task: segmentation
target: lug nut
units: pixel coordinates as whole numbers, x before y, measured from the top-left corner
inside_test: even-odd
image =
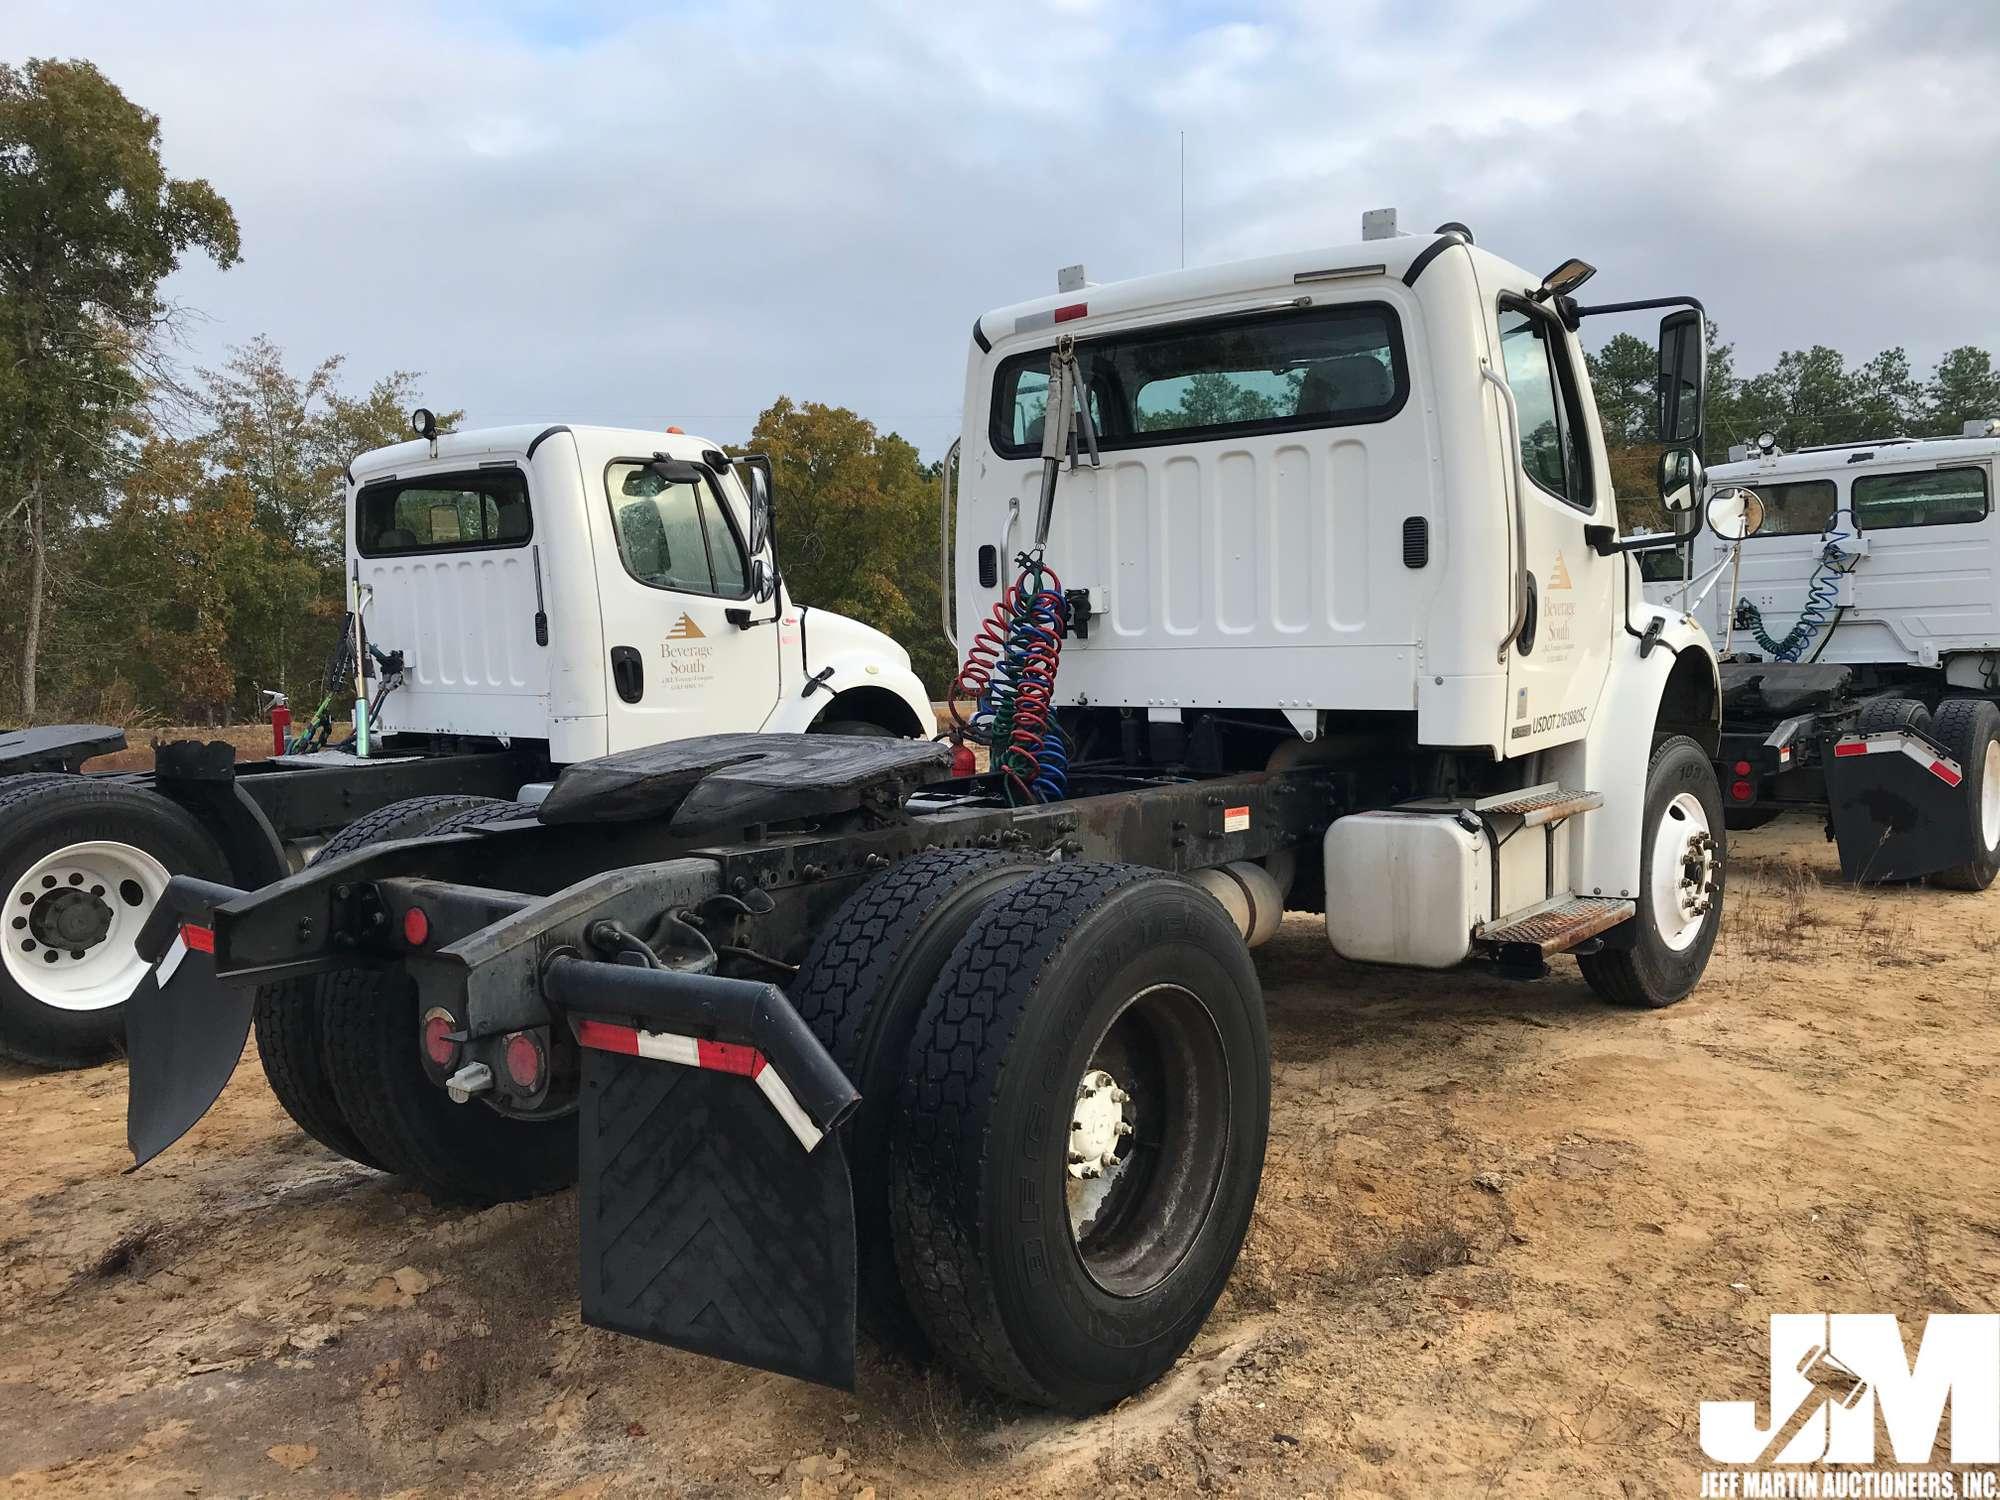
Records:
[[[1115,1134],[1121,1137],[1130,1136],[1133,1132],[1133,1127],[1128,1121],[1120,1120],[1115,1127]]]
[[[1116,1160],[1115,1152],[1110,1151],[1105,1151],[1100,1158],[1100,1164],[1104,1167],[1109,1167],[1115,1164]]]
[[[1111,1095],[1113,1102],[1121,1105],[1130,1102],[1131,1096],[1124,1090],[1117,1088],[1112,1088]]]
[[[1068,1152],[1068,1162],[1072,1165],[1079,1165],[1085,1162],[1086,1158],[1082,1153],[1075,1151]]]

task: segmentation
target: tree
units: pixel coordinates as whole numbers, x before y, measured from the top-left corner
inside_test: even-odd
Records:
[[[1619,333],[1610,338],[1599,351],[1586,353],[1585,358],[1607,447],[1616,449],[1655,441],[1659,361],[1656,347],[1629,333]]]
[[[1922,393],[1921,403],[1928,434],[1939,436],[1959,434],[1967,421],[2000,418],[2000,372],[1995,371],[1989,352],[1971,345],[1951,350],[1940,359]]]
[[[767,452],[773,463],[779,557],[794,596],[820,607],[850,614],[896,637],[911,653],[914,667],[934,694],[942,694],[956,668],[940,630],[936,546],[939,501],[934,469],[923,466],[914,447],[894,433],[884,434],[851,410],[780,397],[760,415],[749,439],[749,450]]]
[[[120,424],[142,394],[136,366],[147,357],[168,310],[157,295],[160,282],[194,249],[226,268],[239,260],[239,233],[232,210],[206,181],[169,179],[160,160],[158,119],[133,103],[89,62],[36,59],[19,68],[0,64],[0,366],[9,372],[0,389],[0,524],[24,543],[28,558],[19,689],[23,717],[34,717],[50,543],[108,461]]]

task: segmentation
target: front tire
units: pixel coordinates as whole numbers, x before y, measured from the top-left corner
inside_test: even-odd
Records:
[[[1137,867],[1079,863],[1045,869],[987,903],[961,941],[930,996],[913,1038],[891,1143],[891,1208],[897,1260],[912,1307],[935,1348],[970,1375],[1009,1396],[1074,1411],[1098,1410],[1152,1383],[1190,1345],[1222,1291],[1248,1230],[1263,1159],[1269,1112],[1268,1046],[1259,983],[1242,939],[1218,903],[1187,881]]]
[[[1617,1004],[1659,1009],[1683,999],[1699,981],[1712,952],[1721,920],[1726,858],[1726,835],[1720,791],[1711,762],[1699,746],[1685,736],[1663,739],[1651,757],[1647,774],[1637,912],[1618,934],[1623,942],[1577,958],[1585,979],[1600,996]]]
[[[62,773],[29,773],[0,780],[0,944],[0,1055],[37,1066],[72,1069],[106,1060],[122,1046],[125,1003],[149,967],[133,948],[139,929],[173,874],[221,881],[228,876],[226,861],[210,835],[179,805],[141,786]]]
[[[1953,699],[1942,702],[1934,717],[1931,734],[1961,766],[1962,815],[1968,820],[1975,853],[1970,861],[1932,876],[1932,883],[1943,888],[1970,891],[1986,890],[2000,873],[2000,709],[1986,699]]]

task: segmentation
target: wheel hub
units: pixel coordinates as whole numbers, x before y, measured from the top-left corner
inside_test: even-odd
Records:
[[[1720,848],[1699,798],[1683,792],[1668,802],[1654,835],[1648,874],[1650,916],[1661,939],[1673,951],[1682,951],[1694,943],[1715,909],[1721,876]]]
[[[1067,1172],[1072,1179],[1095,1179],[1117,1166],[1119,1148],[1124,1138],[1131,1136],[1133,1128],[1125,1113],[1131,1096],[1118,1086],[1111,1074],[1101,1069],[1091,1069],[1079,1082],[1070,1132]]]
[[[61,1010],[92,1011],[123,1003],[148,967],[132,947],[140,926],[167,883],[169,872],[150,853],[130,844],[102,841],[75,844],[51,852],[26,869],[7,893],[0,921],[0,955],[8,978],[35,1001]]]

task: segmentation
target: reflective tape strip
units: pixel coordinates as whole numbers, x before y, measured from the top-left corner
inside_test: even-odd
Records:
[[[759,1049],[737,1044],[717,1042],[586,1019],[576,1022],[577,1041],[585,1047],[751,1078],[807,1151],[817,1146],[824,1136]]]
[[[1914,736],[1894,732],[1846,738],[1836,742],[1833,753],[1838,759],[1884,752],[1895,752],[1904,754],[1949,786],[1956,787],[1963,781],[1962,770],[1954,760],[1938,754]]]
[[[156,967],[156,984],[159,989],[164,989],[188,954],[189,947],[183,936],[178,932]]]
[[[775,1068],[761,1067],[752,1077],[806,1151],[810,1152],[819,1144],[823,1134],[799,1104]]]

